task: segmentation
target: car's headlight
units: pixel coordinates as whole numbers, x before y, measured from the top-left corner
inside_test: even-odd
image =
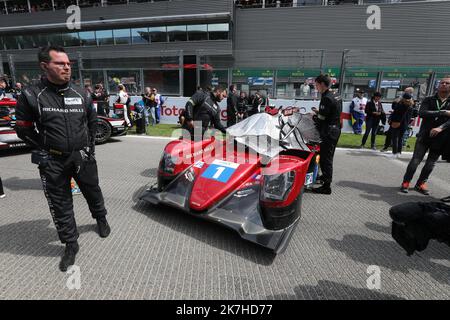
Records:
[[[176,163],[178,159],[176,156],[172,156],[171,154],[164,152],[160,162],[160,169],[164,172],[171,174],[173,174],[175,169]]]
[[[261,195],[263,200],[282,201],[286,199],[289,192],[293,185],[295,178],[295,171],[290,171],[281,174],[273,175],[268,175],[264,176],[264,182]]]

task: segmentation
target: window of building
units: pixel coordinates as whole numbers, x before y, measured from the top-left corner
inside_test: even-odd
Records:
[[[30,0],[31,12],[48,11],[49,11],[53,10],[53,6],[51,1],[49,0]]]
[[[140,76],[140,70],[107,70],[107,90],[111,93],[118,93],[118,84],[122,84],[125,86],[126,90],[129,94],[139,94],[142,92]]]
[[[43,47],[48,46],[49,41],[48,36],[47,34],[40,34],[36,35],[33,35],[33,40],[35,44],[36,47]]]
[[[112,31],[114,32],[113,33],[115,44],[131,44],[131,33],[130,29],[116,29]]]
[[[156,87],[160,94],[169,95],[179,95],[180,91],[179,70],[144,70],[144,85],[147,86]]]
[[[132,43],[135,44],[149,43],[150,37],[149,33],[148,28],[132,28],[131,31]]]
[[[53,34],[47,34],[47,39],[49,43],[49,44],[54,45],[64,46],[64,42],[61,34],[60,33],[57,33]]]
[[[151,42],[167,42],[167,28],[165,27],[151,27],[150,29],[149,27],[150,41]]]
[[[401,96],[407,87],[411,87],[414,89],[413,98],[416,99],[425,97],[426,89],[428,85],[430,74],[429,72],[413,72],[405,71],[407,72],[397,71],[384,71],[382,79],[380,86],[380,90],[382,94],[382,100],[392,100],[397,98]]]
[[[95,31],[87,31],[83,32],[79,32],[78,35],[79,33],[80,42],[82,46],[96,46],[97,44],[95,35]]]
[[[84,70],[83,69],[82,74],[84,85],[89,85],[93,87],[95,87],[96,84],[101,83],[105,86],[103,75],[103,70]]]
[[[62,34],[62,38],[64,43],[64,46],[70,47],[71,46],[80,46],[80,41],[79,34],[76,32],[72,33],[66,33]]]
[[[15,50],[20,48],[18,42],[18,36],[5,36],[1,39],[3,39],[4,45],[5,46],[7,50]]]
[[[229,34],[229,24],[225,23],[221,24],[209,24],[208,27],[208,32],[209,40],[228,40]]]
[[[187,27],[186,25],[182,25],[180,26],[168,26],[167,29],[168,36],[169,42],[183,41],[187,41]]]
[[[103,45],[113,45],[114,43],[113,33],[112,30],[98,30],[100,31],[95,31],[96,36],[98,45],[100,46]]]
[[[200,86],[203,88],[220,86],[226,88],[228,87],[228,70],[201,70],[200,73]]]
[[[23,36],[18,36],[17,38],[21,49],[27,49],[36,48],[36,45],[34,41],[34,37],[31,35],[21,35]]]
[[[207,29],[207,25],[205,24],[203,25],[189,25],[187,26],[188,36],[188,40],[191,41],[200,41],[207,40],[208,38]]]
[[[20,0],[16,1],[6,1],[6,3],[7,9],[9,14],[24,13],[28,13],[29,11],[28,5],[26,0]],[[3,6],[6,4],[2,1],[0,4]]]

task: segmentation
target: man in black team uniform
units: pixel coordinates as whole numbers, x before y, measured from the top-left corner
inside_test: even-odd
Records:
[[[107,237],[111,231],[106,218],[107,212],[105,208],[103,196],[100,188],[95,157],[96,114],[92,107],[91,98],[85,91],[71,84],[71,66],[70,61],[63,48],[51,46],[40,49],[39,56],[40,67],[45,71],[45,75],[39,82],[24,89],[19,98],[16,110],[17,121],[15,129],[19,137],[36,149],[32,153],[32,162],[38,164],[43,187],[58,234],[60,241],[66,245],[65,252],[60,263],[60,271],[66,271],[69,266],[74,264],[79,247],[77,240],[79,236],[74,215],[71,188],[71,177],[75,179],[88,203],[93,218],[97,220],[98,229],[100,237]]]
[[[311,190],[315,193],[326,194],[331,194],[331,186],[333,171],[333,160],[335,151],[341,132],[340,118],[342,110],[342,103],[340,98],[329,91],[331,80],[327,75],[319,75],[315,80],[315,85],[317,89],[321,94],[321,98],[319,110],[316,111],[317,115],[317,121],[322,141],[320,145],[320,165],[322,172],[322,176],[323,186]]]
[[[227,93],[225,89],[218,87],[212,91],[204,90],[199,90],[190,98],[185,107],[185,120],[183,124],[183,128],[189,131],[192,140],[199,138],[194,136],[194,132],[198,135],[201,131],[201,138],[202,138],[210,123],[224,134],[227,133],[225,127],[221,124],[220,115],[220,108],[218,104],[220,102],[225,98]]]

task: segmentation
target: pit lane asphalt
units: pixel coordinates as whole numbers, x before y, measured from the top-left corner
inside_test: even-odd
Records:
[[[0,155],[0,170],[7,197],[0,200],[0,299],[450,299],[450,248],[433,240],[426,251],[410,257],[391,238],[388,210],[393,205],[409,201],[431,201],[450,194],[450,164],[438,162],[430,180],[431,197],[422,196],[413,191],[406,195],[399,193],[398,188],[411,154],[397,160],[386,158],[381,153],[364,150],[337,150],[335,158],[335,179],[332,196],[304,194],[302,218],[285,253],[275,256],[263,248],[245,241],[232,231],[167,208],[157,208],[137,200],[147,184],[155,181],[156,171],[161,153],[168,139],[122,137],[97,147],[100,181],[106,201],[112,233],[108,239],[99,238],[85,201],[80,195],[73,199],[80,236],[80,249],[76,263],[81,269],[81,290],[69,290],[66,285],[69,275],[58,271],[58,264],[64,247],[59,243],[42,190],[36,167],[30,163],[30,153],[18,152]],[[379,266],[381,273],[381,290],[371,290],[367,288],[368,266]]]

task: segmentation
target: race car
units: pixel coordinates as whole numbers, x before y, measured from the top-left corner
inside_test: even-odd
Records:
[[[7,149],[27,147],[27,144],[18,137],[14,129],[16,120],[15,117],[15,112],[16,100],[5,98],[0,101],[0,149]],[[97,116],[98,124],[97,122],[96,144],[101,144],[106,142],[113,136],[125,135],[127,131],[127,128],[123,119],[116,119],[104,116]]]
[[[298,108],[288,108],[275,112],[256,114],[226,129],[229,139],[220,140],[213,137],[198,142],[183,138],[170,142],[165,148],[158,167],[157,183],[150,185],[139,199],[155,205],[168,205],[198,218],[215,222],[236,231],[242,238],[267,248],[275,253],[281,253],[286,249],[293,232],[300,220],[303,194],[306,186],[311,186],[316,181],[319,159],[318,155],[320,139],[311,114],[302,114]]]

